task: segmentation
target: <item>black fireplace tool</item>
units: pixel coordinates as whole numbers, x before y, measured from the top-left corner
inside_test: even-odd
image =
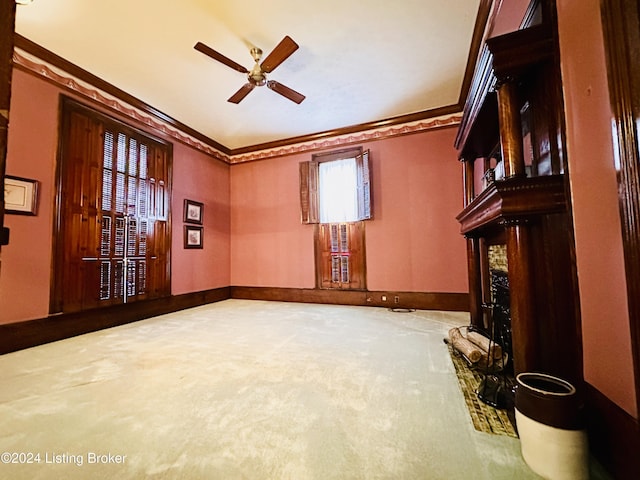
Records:
[[[483,374],[483,378],[476,391],[479,399],[485,403],[497,409],[512,409],[514,405],[514,383],[508,380],[508,371],[512,363],[509,353],[505,354],[505,347],[510,344],[510,336],[504,320],[509,318],[509,312],[499,305],[495,304],[482,304],[491,311],[491,332],[489,336],[489,348],[487,360]],[[503,350],[502,354],[499,359],[495,359],[492,348],[498,344]],[[470,327],[470,329],[484,335],[484,333],[478,329]]]

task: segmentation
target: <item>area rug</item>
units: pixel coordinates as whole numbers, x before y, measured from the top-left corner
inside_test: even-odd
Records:
[[[449,345],[448,346],[449,353],[455,368],[460,387],[464,397],[466,406],[471,418],[474,428],[478,431],[486,433],[501,435],[517,438],[518,436],[509,417],[507,409],[497,409],[485,403],[478,398],[477,390],[483,378],[481,374],[470,369],[467,364],[464,358]]]

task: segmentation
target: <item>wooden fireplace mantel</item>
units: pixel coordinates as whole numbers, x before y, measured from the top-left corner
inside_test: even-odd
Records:
[[[578,383],[582,380],[581,335],[574,242],[572,232],[571,199],[564,141],[564,105],[553,3],[531,0],[529,20],[519,30],[487,39],[481,47],[455,144],[463,164],[464,208],[456,218],[466,239],[469,283],[470,321],[473,327],[490,332],[493,322],[491,310],[484,307],[492,302],[488,249],[494,245],[504,245],[506,249],[514,373],[529,371],[545,372]],[[480,175],[476,175],[476,164],[481,163],[483,178],[490,178],[493,162],[500,164],[504,179],[494,181],[480,192],[475,191]]]
[[[564,175],[552,175],[531,178],[517,177],[494,182],[482,192],[456,217],[461,226],[461,233],[465,235],[473,235],[474,231],[508,222],[528,219],[540,215],[565,212],[567,204],[565,194]]]

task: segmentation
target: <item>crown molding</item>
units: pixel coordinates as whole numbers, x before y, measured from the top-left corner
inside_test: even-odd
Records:
[[[99,104],[123,116],[148,127],[165,136],[192,147],[228,164],[235,164],[318,150],[357,143],[367,142],[404,135],[420,133],[428,130],[459,125],[461,118],[461,110],[458,104],[352,126],[232,150],[184,125],[145,103],[21,36],[16,34],[16,43],[13,57],[14,67],[35,75],[63,89]]]
[[[230,155],[230,163],[235,164],[309,152],[353,144],[381,140],[404,135],[420,133],[430,130],[460,125],[461,117],[459,112],[451,114],[438,116],[434,118],[430,117],[421,120],[358,131],[348,132],[341,134],[341,130],[335,130],[324,135],[312,136],[310,140],[292,144],[288,143],[271,148],[265,148],[244,153]]]
[[[222,151],[194,136],[155,115],[136,107],[82,79],[78,78],[55,66],[16,47],[13,56],[13,66],[41,77],[57,86],[77,95],[91,100],[105,107],[152,129],[168,137],[197,149],[219,160],[229,163],[229,156]]]

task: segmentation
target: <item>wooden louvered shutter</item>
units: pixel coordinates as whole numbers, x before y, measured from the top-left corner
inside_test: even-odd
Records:
[[[365,150],[361,155],[356,156],[357,180],[358,217],[359,220],[366,220],[371,219],[372,215],[371,205],[370,182],[370,173],[369,150]]]
[[[51,310],[69,312],[170,295],[170,195],[171,157],[169,147],[104,116],[91,111],[69,100],[65,100],[63,111],[63,124],[61,164],[59,180],[61,187],[54,273],[54,281]]]
[[[333,288],[332,275],[332,267],[333,267],[331,251],[332,249],[331,228],[331,224],[318,224],[316,232],[316,264],[317,286],[320,288]]]
[[[356,289],[365,289],[364,222],[346,223],[318,224],[316,235],[316,266],[317,284],[319,288]]]
[[[137,138],[121,131],[105,131],[104,144],[102,214],[103,233],[102,238],[100,299],[105,304],[122,301],[128,302],[168,295],[168,273],[167,257],[168,213],[168,157],[164,149],[142,138]]]
[[[318,171],[318,162],[314,161],[307,161],[299,163],[300,189],[301,218],[302,224],[315,224],[319,223]]]

